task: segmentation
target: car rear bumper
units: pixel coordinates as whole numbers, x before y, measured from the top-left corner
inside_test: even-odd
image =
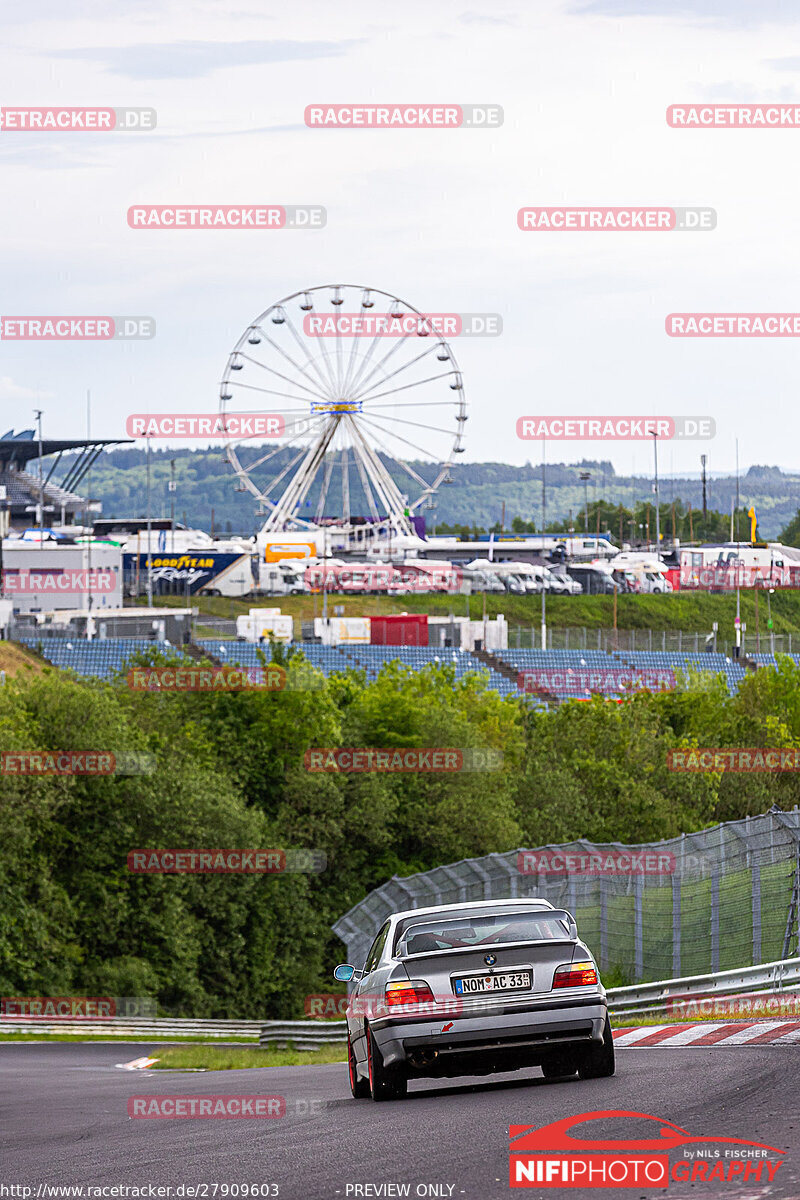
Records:
[[[540,1005],[493,1014],[470,1015],[465,1013],[433,1020],[409,1020],[385,1018],[370,1021],[370,1027],[387,1067],[409,1063],[414,1065],[435,1057],[444,1066],[447,1060],[473,1055],[487,1057],[496,1052],[508,1053],[518,1049],[528,1061],[545,1060],[562,1051],[602,1042],[607,1015],[606,997],[598,995],[576,999],[570,1004]]]

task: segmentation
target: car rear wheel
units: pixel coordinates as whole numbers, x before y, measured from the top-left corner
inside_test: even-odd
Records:
[[[589,1052],[580,1066],[579,1071],[581,1079],[589,1079],[609,1077],[615,1074],[615,1059],[613,1037],[609,1018],[607,1016],[605,1024],[602,1045],[594,1047]]]
[[[367,1028],[367,1047],[368,1053],[369,1087],[371,1096],[374,1101],[384,1101],[401,1099],[407,1095],[407,1076],[401,1068],[388,1068],[384,1066],[380,1050],[370,1030]]]
[[[542,1071],[545,1079],[555,1079],[575,1075],[578,1069],[577,1064],[572,1060],[561,1058],[555,1058],[542,1064]]]
[[[358,1076],[357,1070],[355,1056],[352,1044],[348,1033],[347,1048],[348,1046],[348,1062],[350,1085],[352,1094],[355,1099],[367,1099],[370,1095],[370,1082]]]

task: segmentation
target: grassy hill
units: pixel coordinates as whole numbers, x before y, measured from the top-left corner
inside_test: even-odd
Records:
[[[619,629],[683,630],[689,632],[709,632],[714,622],[719,623],[720,637],[731,638],[736,610],[736,595],[682,592],[669,595],[628,595],[617,598],[617,625]],[[425,612],[438,615],[470,616],[474,620],[480,619],[484,611],[484,596],[478,595],[381,597],[368,595],[344,596],[328,596],[328,616],[334,616],[334,607],[343,609],[344,616],[368,616],[405,612]],[[568,628],[611,628],[613,624],[613,596],[548,596],[546,606],[548,627],[552,630]],[[279,608],[300,621],[323,615],[322,596],[260,597],[257,601],[192,596],[191,602],[203,614],[230,619],[258,606]],[[485,610],[488,618],[503,613],[510,626],[538,626],[541,618],[541,597],[516,595],[486,595]],[[770,602],[775,633],[800,633],[800,591],[776,592]],[[740,600],[741,616],[750,635],[756,630],[754,594],[742,590]],[[766,598],[762,593],[759,597],[759,622],[762,635],[766,634],[767,609]],[[157,597],[157,605],[182,607],[185,602],[180,597]]]

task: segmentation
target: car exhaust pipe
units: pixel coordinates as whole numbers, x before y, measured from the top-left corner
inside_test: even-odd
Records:
[[[414,1068],[424,1068],[429,1066],[435,1061],[438,1056],[438,1050],[431,1048],[423,1048],[412,1051],[409,1055],[409,1061]]]

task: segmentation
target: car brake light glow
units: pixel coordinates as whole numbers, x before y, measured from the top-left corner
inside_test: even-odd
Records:
[[[593,985],[599,981],[593,961],[581,961],[562,965],[556,969],[553,982],[553,988]]]
[[[419,980],[389,982],[386,987],[386,1002],[389,1007],[420,1003],[431,1003],[435,1000],[428,984]]]

